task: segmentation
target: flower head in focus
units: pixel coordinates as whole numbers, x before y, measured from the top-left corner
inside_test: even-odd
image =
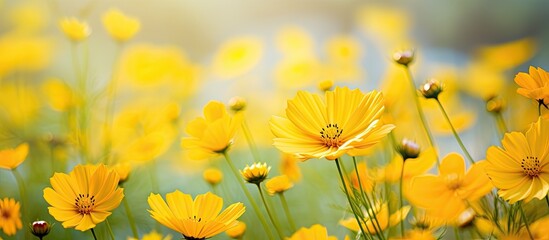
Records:
[[[536,68],[530,65],[529,73],[525,73],[521,72],[516,75],[514,81],[521,87],[517,89],[517,93],[537,101],[540,105],[544,105],[546,108],[549,103],[549,73],[540,67]]]
[[[182,234],[187,239],[204,239],[212,237],[237,225],[236,219],[240,217],[245,211],[245,206],[241,203],[236,203],[229,206],[224,211],[220,213],[223,206],[223,199],[209,192],[205,194],[198,195],[193,201],[191,195],[182,193],[178,189],[174,192],[166,194],[166,201],[158,194],[150,194],[148,201],[151,210],[149,210],[151,217],[163,225]]]
[[[240,171],[245,181],[249,183],[256,184],[258,184],[262,182],[266,179],[271,168],[269,165],[268,167],[266,163],[260,164],[262,163],[255,163],[250,166],[247,165],[244,169]]]
[[[52,186],[44,189],[44,198],[49,205],[48,209],[50,214],[58,221],[62,222],[63,228],[70,228],[74,227],[76,230],[85,231],[95,227],[98,224],[104,221],[121,202],[124,196],[123,189],[118,187],[119,177],[116,171],[108,169],[105,165],[94,166],[92,165],[77,165],[70,174],[60,173],[55,173],[50,180]]]
[[[296,154],[301,158],[307,159],[312,158],[325,158],[329,160],[334,160],[346,153],[352,156],[361,155],[372,146],[376,144],[395,127],[389,124],[382,124],[379,119],[383,113],[383,98],[381,93],[374,91],[364,94],[359,89],[353,90],[338,87],[333,91],[326,91],[324,102],[319,95],[315,95],[305,91],[299,91],[296,97],[288,102],[285,117],[273,116],[270,121],[271,130],[275,136],[273,145],[283,152]]]

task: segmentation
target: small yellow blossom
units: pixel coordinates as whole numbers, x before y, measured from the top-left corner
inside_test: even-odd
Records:
[[[258,64],[263,54],[263,42],[258,38],[250,36],[244,36],[229,40],[221,46],[213,60],[213,69],[215,74],[224,78],[233,78],[239,76],[248,72]]]
[[[216,185],[221,182],[223,178],[223,174],[219,169],[215,168],[207,168],[203,173],[203,177],[205,181],[212,185]]]
[[[336,240],[338,239],[334,236],[328,236],[328,234],[327,229],[323,226],[319,224],[314,224],[316,225],[313,225],[309,228],[302,227],[297,231],[290,237],[286,240]]]
[[[237,220],[235,226],[225,231],[226,234],[231,238],[236,239],[240,239],[244,234],[247,228],[247,226],[244,222],[240,221]]]
[[[7,170],[12,170],[18,167],[26,158],[29,152],[29,145],[26,143],[22,143],[14,149],[8,149],[0,150],[0,168],[9,169]]]
[[[260,164],[262,163],[255,163],[250,166],[246,165],[244,169],[240,171],[244,179],[249,183],[255,184],[259,184],[260,183],[266,179],[271,168],[269,165],[268,167],[266,163]]]
[[[265,187],[266,185],[267,192],[271,195],[277,194],[278,193],[282,193],[288,190],[293,187],[293,183],[290,180],[286,175],[281,175],[272,178],[266,182]]]
[[[86,39],[91,33],[91,30],[86,22],[81,21],[73,17],[68,17],[64,18],[59,21],[59,25],[64,34],[71,40],[75,42],[79,42]]]
[[[123,13],[117,9],[110,9],[103,14],[102,18],[103,24],[109,34],[116,40],[120,42],[124,42],[132,38],[140,29],[140,23],[138,19],[128,16]]]
[[[18,230],[22,228],[21,216],[20,211],[20,203],[11,198],[0,199],[0,227],[7,236],[11,236],[16,234]]]

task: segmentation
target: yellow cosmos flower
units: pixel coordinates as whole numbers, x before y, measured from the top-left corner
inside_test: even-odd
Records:
[[[9,169],[7,170],[12,170],[18,167],[26,158],[28,154],[29,150],[29,145],[26,143],[22,143],[14,149],[5,149],[0,151],[0,168]]]
[[[141,240],[171,240],[172,238],[172,236],[170,235],[164,236],[156,231],[154,230],[149,233],[142,236]],[[137,240],[139,239],[129,237],[128,240]]]
[[[220,77],[229,78],[233,78],[248,72],[259,63],[263,53],[263,44],[261,40],[255,37],[245,36],[232,39],[222,45],[214,58],[213,63],[214,72]]]
[[[112,169],[118,174],[119,178],[119,184],[121,184],[127,180],[131,171],[132,171],[132,166],[128,163],[119,163],[112,166]]]
[[[321,72],[323,71],[322,65],[319,60],[311,56],[305,56],[307,57],[291,58],[284,59],[277,64],[275,71],[275,75],[277,83],[286,88],[302,88],[310,85],[313,83],[318,81],[322,76]]]
[[[273,195],[277,193],[282,193],[288,190],[294,186],[294,185],[289,178],[285,175],[280,175],[282,176],[277,176],[272,178],[265,183],[266,188],[268,193],[271,195]]]
[[[432,216],[447,219],[454,219],[467,208],[467,202],[471,203],[479,199],[490,192],[493,187],[484,171],[486,161],[481,161],[477,162],[465,173],[465,163],[463,157],[456,153],[450,153],[442,159],[439,169],[439,176],[429,174],[413,178],[409,186],[405,191],[406,196],[409,201],[416,206],[426,209]]]
[[[338,62],[356,62],[361,56],[361,48],[359,42],[355,38],[348,36],[338,36],[331,39],[327,44],[327,49],[328,55],[331,61]]]
[[[265,180],[266,179],[271,168],[269,165],[268,167],[266,163],[260,164],[262,163],[255,163],[250,166],[246,165],[244,169],[240,171],[244,179],[249,183],[258,184]]]
[[[42,89],[46,96],[49,104],[54,110],[64,112],[68,110],[72,107],[76,106],[76,97],[70,87],[62,81],[58,79],[54,78],[50,78],[43,83]]]
[[[53,40],[43,36],[17,33],[5,33],[0,36],[0,62],[0,77],[6,76],[8,74],[18,71],[35,71],[43,69],[49,65],[54,48],[53,47]]]
[[[411,208],[410,206],[405,206],[393,213],[394,214],[389,215],[389,209],[387,203],[383,203],[377,202],[372,208],[367,210],[364,214],[363,222],[364,230],[372,234],[376,234],[378,231],[383,231],[390,227],[394,226],[405,219]],[[351,217],[346,219],[339,221],[339,224],[357,233],[360,229],[355,217]],[[369,218],[368,211],[373,218]]]
[[[56,220],[62,222],[63,228],[70,228],[74,227],[76,230],[85,231],[94,227],[105,220],[111,213],[121,202],[124,196],[122,188],[118,188],[119,178],[118,174],[114,170],[110,170],[103,165],[96,166],[90,165],[77,165],[70,174],[56,173],[50,180],[52,187],[44,189],[44,198],[51,207],[48,207],[49,212]]]
[[[417,158],[413,159],[408,159],[404,162],[401,155],[396,155],[394,159],[387,165],[383,168],[378,171],[377,180],[380,181],[393,182],[398,182],[400,178],[401,171],[404,163],[404,167],[403,178],[406,181],[411,179],[416,176],[423,174],[430,170],[436,162],[436,153],[433,147],[429,147],[429,148],[421,152]]]
[[[39,114],[41,101],[39,98],[38,92],[32,87],[19,84],[15,84],[4,81],[0,87],[0,109],[0,121],[14,127],[24,127],[35,121]]]
[[[485,46],[477,50],[476,54],[479,60],[489,65],[494,68],[501,71],[511,69],[520,65],[532,58],[535,54],[538,47],[536,46],[538,45],[536,40],[532,38],[524,38],[495,45]]]
[[[349,178],[352,186],[357,189],[361,189],[366,192],[371,193],[374,188],[375,183],[374,178],[370,175],[369,170],[365,162],[361,162],[357,164],[357,169],[350,174]],[[359,174],[357,177],[357,170]],[[363,185],[361,187],[359,183]]]
[[[209,192],[205,194],[198,195],[193,202],[191,195],[183,193],[177,190],[166,195],[166,200],[165,202],[159,194],[151,194],[148,198],[148,202],[151,209],[149,211],[154,219],[165,226],[180,233],[187,239],[204,239],[212,237],[237,225],[236,219],[242,215],[245,211],[245,206],[241,203],[236,203],[231,205],[220,214],[223,204],[223,199]]]
[[[235,135],[240,126],[242,115],[238,114],[233,117],[229,116],[227,112],[224,104],[218,101],[210,101],[204,108],[204,118],[197,118],[187,124],[186,131],[191,137],[182,138],[181,146],[189,151],[189,157],[192,159],[204,159],[224,152],[231,146]]]
[[[244,234],[246,230],[247,226],[244,222],[236,220],[236,225],[233,227],[225,231],[226,234],[231,238],[236,239],[240,239]]]
[[[20,211],[20,204],[11,198],[0,199],[0,227],[6,235],[10,236],[15,235],[18,230],[22,228],[21,216]]]
[[[302,161],[298,158],[298,156],[294,154],[283,153],[282,156],[280,167],[281,173],[287,176],[293,182],[297,182],[301,179],[301,175],[302,177],[301,171],[298,165],[298,161]]]
[[[223,174],[219,169],[215,168],[207,168],[203,173],[203,177],[205,181],[212,185],[216,185],[221,182],[223,178]]]
[[[127,16],[123,13],[117,9],[110,9],[105,13],[103,14],[102,18],[103,24],[109,34],[116,40],[120,42],[126,41],[132,38],[140,29],[140,23],[138,19],[131,17]]]
[[[62,31],[66,36],[66,37],[75,42],[79,42],[86,39],[90,34],[91,30],[86,22],[81,21],[73,17],[69,17],[71,18],[64,18],[59,21],[59,25]]]
[[[521,87],[517,89],[517,93],[518,93],[524,96],[535,100],[545,105],[549,104],[549,73],[540,67],[536,68],[530,65],[529,73],[519,72],[515,77],[514,81]]]
[[[516,132],[506,133],[502,141],[503,148],[493,146],[488,149],[486,172],[492,181],[495,187],[499,189],[498,193],[500,197],[512,203],[522,200],[529,201],[535,198],[542,199],[548,194],[549,190],[549,120],[540,118],[536,123],[532,124],[526,133]]]
[[[384,112],[382,93],[373,91],[364,95],[359,89],[353,90],[338,87],[333,91],[325,92],[326,103],[318,96],[305,91],[299,91],[296,97],[288,102],[286,110],[286,117],[273,116],[270,121],[271,129],[275,136],[274,145],[283,152],[298,154],[299,156],[307,159],[312,158],[325,158],[329,160],[334,160],[346,153],[352,156],[360,155],[378,142],[393,129],[395,125],[383,124],[378,120]]]
[[[294,233],[291,237],[287,238],[287,240],[337,240],[337,237],[333,236],[328,236],[328,234],[327,229],[323,226],[319,224],[315,224],[308,228],[303,227]]]

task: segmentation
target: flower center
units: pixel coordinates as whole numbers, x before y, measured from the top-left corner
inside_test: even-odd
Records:
[[[446,180],[447,186],[450,190],[456,190],[460,188],[460,184],[461,182],[458,174],[450,174],[446,176]]]
[[[9,211],[0,209],[0,216],[4,219],[9,219],[11,215]]]
[[[536,177],[539,175],[540,169],[540,162],[538,158],[539,157],[527,156],[526,158],[522,159],[521,164],[522,169],[525,174],[531,177]]]
[[[321,138],[325,146],[330,147],[338,147],[340,146],[340,142],[339,137],[340,137],[343,130],[339,128],[337,124],[329,124],[321,130],[320,133]]]
[[[89,197],[91,196],[88,194],[78,194],[78,195],[75,200],[75,204],[77,208],[77,211],[81,214],[90,214],[93,210],[95,204],[95,200],[94,196]]]

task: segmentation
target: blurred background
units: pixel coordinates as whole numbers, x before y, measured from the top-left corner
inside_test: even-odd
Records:
[[[272,177],[283,171],[281,154],[273,146],[268,121],[271,115],[283,115],[287,100],[293,98],[299,89],[320,93],[319,84],[325,81],[366,91],[377,89],[384,92],[390,113],[385,119],[396,124],[396,139],[413,138],[425,147],[427,143],[413,107],[409,106],[411,94],[402,68],[394,64],[391,57],[394,51],[413,48],[417,57],[411,66],[416,86],[434,76],[445,83],[447,90],[442,101],[475,159],[483,159],[488,146],[499,144],[500,139],[492,115],[485,110],[485,101],[496,96],[506,98],[506,109],[503,114],[510,130],[522,130],[537,117],[537,104],[517,95],[513,78],[519,72],[527,72],[530,65],[548,68],[549,52],[548,1],[481,1],[469,0],[448,2],[433,0],[401,1],[340,1],[336,0],[272,1],[235,0],[227,1],[126,0],[112,1],[0,0],[0,149],[13,148],[24,142],[30,143],[30,154],[18,170],[22,173],[29,197],[27,221],[39,219],[55,222],[48,212],[42,193],[54,172],[69,172],[78,162],[71,137],[71,109],[77,105],[73,97],[76,82],[74,62],[83,67],[87,86],[87,103],[88,152],[93,162],[130,163],[134,169],[124,187],[141,235],[153,230],[179,238],[178,234],[156,223],[149,216],[146,198],[152,192],[168,193],[178,189],[194,196],[212,190],[202,178],[202,171],[209,166],[220,167],[226,175],[217,193],[225,199],[226,205],[238,201],[247,202],[223,160],[200,161],[190,160],[180,146],[187,122],[202,115],[202,108],[210,99],[227,103],[236,95],[247,100],[246,120],[262,153],[260,160],[273,166]],[[346,206],[333,163],[323,160],[311,160],[298,164],[302,177],[286,195],[297,225],[307,227],[318,222],[327,227],[329,233],[342,239],[349,231],[336,223],[345,216],[341,210]],[[114,41],[102,25],[102,15],[112,7],[139,20],[141,27],[135,37],[124,43]],[[440,155],[459,150],[436,105],[423,101],[430,126],[439,144]],[[75,17],[90,24],[91,34],[87,40],[75,44],[65,37],[58,24],[63,17]],[[16,182],[9,170],[0,169],[0,198],[19,198]],[[131,235],[124,209],[120,206],[109,219],[117,238],[122,239]],[[241,133],[231,153],[240,169],[254,160]],[[117,81],[111,132],[105,130],[105,110],[109,104],[106,91],[113,78]],[[80,239],[91,235],[71,229],[64,230],[60,223],[55,223],[51,239]],[[248,224],[247,240],[262,235],[261,228],[254,226],[253,213],[250,207],[241,219]],[[391,159],[380,146],[366,159],[381,168]],[[109,135],[112,152],[105,155],[101,148]],[[98,224],[98,234],[107,237],[105,226]],[[15,238],[23,239],[27,223]],[[158,184],[151,180],[151,170],[156,173]],[[271,198],[271,204],[278,207],[278,199]],[[214,239],[229,239],[222,234]]]

